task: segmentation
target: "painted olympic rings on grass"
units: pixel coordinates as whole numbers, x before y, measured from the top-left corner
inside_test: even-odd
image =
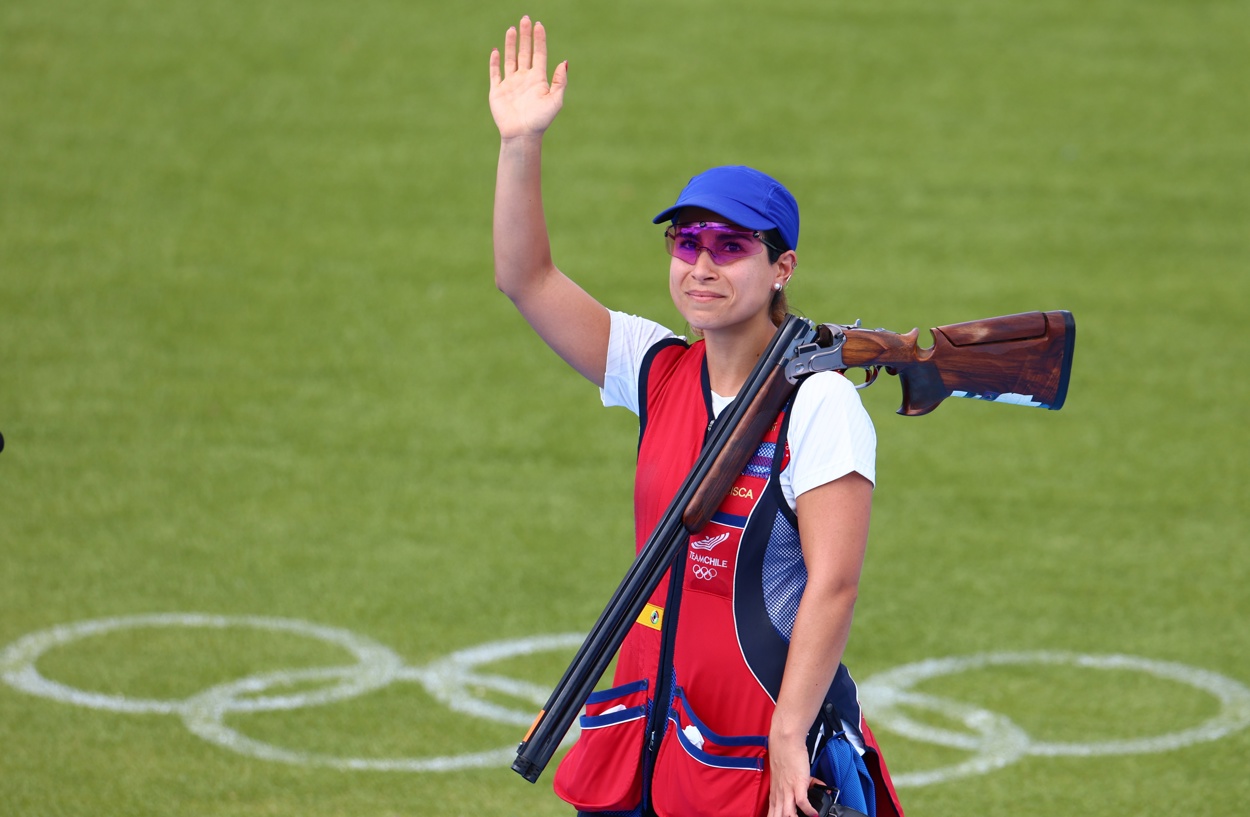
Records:
[[[0,650],[0,676],[11,687],[30,694],[88,708],[133,714],[178,715],[193,734],[232,751],[266,760],[351,770],[434,772],[486,767],[507,767],[515,757],[515,745],[437,757],[409,758],[352,758],[298,751],[257,740],[226,724],[228,716],[308,708],[350,700],[398,683],[419,683],[437,702],[460,714],[525,728],[549,695],[549,687],[487,671],[489,664],[524,655],[577,648],[584,638],[579,634],[562,634],[488,643],[459,651],[423,666],[409,666],[391,649],[350,631],[291,619],[197,614],[156,614],[85,621],[33,633]],[[1122,655],[1097,656],[1058,652],[1010,652],[925,660],[874,675],[860,684],[860,693],[874,726],[909,739],[971,753],[969,758],[955,765],[924,771],[895,771],[894,782],[901,787],[922,786],[991,771],[1030,756],[1087,756],[1160,752],[1219,738],[1250,726],[1250,688],[1227,677],[1191,666]],[[1129,671],[1188,686],[1217,700],[1220,710],[1202,723],[1165,734],[1140,738],[1079,743],[1036,740],[1004,715],[953,699],[922,692],[917,687],[932,679],[994,667],[1031,665],[1061,667],[1068,671]],[[108,633],[152,628],[249,629],[312,638],[345,650],[355,663],[265,672],[222,683],[180,700],[131,697],[77,689],[43,676],[36,664],[49,650]],[[481,696],[483,691],[533,704],[534,709],[519,710]],[[940,727],[913,717],[921,711],[940,715]]]
[[[157,614],[94,620],[56,627],[26,636],[0,651],[0,675],[9,685],[30,694],[90,708],[134,714],[178,714],[190,731],[199,737],[242,754],[272,761],[355,770],[432,772],[510,764],[515,755],[515,744],[491,750],[425,758],[350,758],[295,751],[253,739],[226,724],[226,715],[298,709],[349,700],[400,682],[420,683],[430,695],[453,711],[523,728],[529,725],[551,691],[541,685],[480,671],[481,666],[521,655],[576,648],[585,637],[579,634],[556,635],[485,644],[457,652],[422,667],[409,667],[389,648],[349,631],[291,619],[193,614]],[[76,689],[42,676],[35,664],[50,649],[87,638],[124,630],[173,627],[218,629],[241,628],[292,634],[312,638],[343,648],[355,658],[355,664],[268,672],[217,685],[182,700],[134,698]],[[490,691],[533,703],[533,709],[522,711],[477,696],[477,691]]]
[[[952,766],[920,772],[906,772],[892,776],[897,786],[919,786],[992,771],[1028,756],[1090,756],[1164,752],[1200,742],[1212,741],[1250,726],[1250,688],[1226,676],[1181,664],[1123,655],[1092,655],[1041,651],[996,653],[925,660],[875,675],[860,684],[860,693],[874,725],[915,740],[973,752],[972,758]],[[915,691],[917,685],[932,678],[988,668],[1013,665],[1059,666],[1071,670],[1130,671],[1185,685],[1213,696],[1220,704],[1219,712],[1198,725],[1168,733],[1133,739],[1085,742],[1052,742],[1035,740],[1005,716],[964,703]],[[931,711],[961,722],[971,733],[950,730],[915,720],[904,709]]]

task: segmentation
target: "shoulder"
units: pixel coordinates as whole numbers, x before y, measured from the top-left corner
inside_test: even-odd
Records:
[[[787,436],[794,471],[792,484],[796,495],[855,470],[875,483],[876,433],[870,418],[853,383],[842,375],[832,372],[821,372],[806,378],[800,385],[789,414]]]
[[[826,371],[813,374],[802,381],[795,395],[793,411],[798,415],[823,415],[841,412],[862,412],[866,415],[858,391],[849,379],[839,373]]]
[[[657,322],[635,315],[611,310],[611,342],[624,347],[646,349],[660,340],[676,337],[672,331]]]
[[[638,316],[616,311],[610,311],[611,329],[605,371],[604,385],[600,392],[605,406],[625,406],[638,414],[638,388],[640,373],[650,350],[662,343],[682,343],[669,329],[655,322]]]

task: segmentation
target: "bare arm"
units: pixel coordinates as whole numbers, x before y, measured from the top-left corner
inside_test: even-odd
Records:
[[[793,817],[797,810],[815,817],[806,795],[811,779],[805,740],[829,689],[847,644],[867,540],[873,484],[854,472],[799,495],[796,505],[803,551],[808,577],[794,625],[783,680],[771,726],[769,740],[771,781],[769,817]]]
[[[561,108],[567,82],[568,62],[558,65],[548,85],[546,32],[542,25],[524,18],[506,33],[504,53],[493,49],[490,61],[490,107],[501,137],[493,221],[495,282],[549,346],[583,376],[602,387],[604,380],[610,325],[608,310],[556,267],[552,259],[541,194],[541,139]]]

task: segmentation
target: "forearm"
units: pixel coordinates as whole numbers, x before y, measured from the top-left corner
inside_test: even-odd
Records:
[[[805,798],[811,780],[805,737],[816,719],[838,669],[848,640],[867,538],[873,484],[854,472],[799,495],[797,505],[800,533],[808,576],[792,632],[783,678],[770,728],[769,746],[771,777],[769,817],[792,817],[796,810],[810,816],[816,814]]]
[[[799,495],[797,506],[801,539],[808,576],[793,629],[772,731],[779,737],[792,738],[805,735],[814,721],[840,663],[847,644],[867,542],[873,485],[865,478],[854,472]]]
[[[546,276],[554,270],[542,201],[541,180],[541,133],[502,140],[497,173],[493,218],[494,268],[496,286],[516,302],[543,285]]]
[[[804,594],[796,618],[781,687],[770,731],[770,743],[802,744],[818,715],[837,670],[848,642],[857,590],[856,585],[851,583],[809,585]]]

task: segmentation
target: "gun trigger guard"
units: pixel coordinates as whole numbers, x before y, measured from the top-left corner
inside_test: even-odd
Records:
[[[881,374],[882,366],[865,366],[864,370],[866,373],[864,381],[859,384],[855,384],[855,390],[866,389],[876,383],[876,377]]]
[[[866,389],[874,383],[882,370],[882,366],[865,367],[866,377],[864,382],[855,385],[856,390]]]

